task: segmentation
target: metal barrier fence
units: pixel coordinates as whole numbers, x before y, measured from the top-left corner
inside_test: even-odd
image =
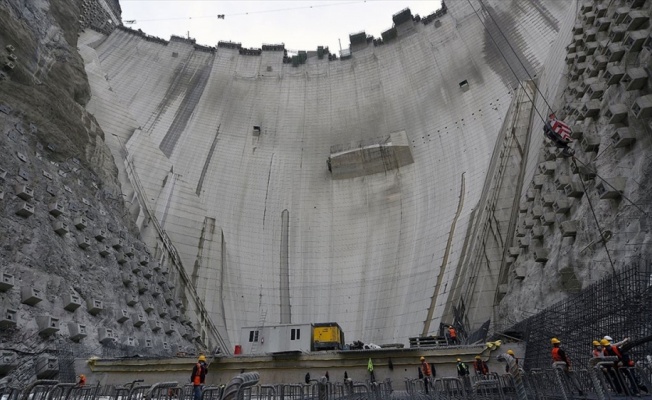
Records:
[[[652,399],[652,366],[644,363],[629,368],[615,363],[615,358],[592,359],[586,369],[574,370],[558,363],[549,369],[536,369],[526,372],[514,367],[511,374],[491,374],[483,376],[463,377],[441,377],[428,382],[427,392],[423,379],[405,379],[405,390],[395,390],[390,379],[379,382],[327,382],[325,378],[308,384],[258,385],[258,374],[254,372],[242,374],[235,377],[226,385],[203,387],[201,400],[404,400],[412,399],[435,400],[557,400],[586,399],[607,400],[645,398]],[[11,387],[0,387],[0,400],[193,400],[194,394],[193,385],[180,385],[176,382],[167,382],[145,385],[135,381],[119,387],[98,385],[81,387],[71,384],[48,380],[35,382],[25,388]]]

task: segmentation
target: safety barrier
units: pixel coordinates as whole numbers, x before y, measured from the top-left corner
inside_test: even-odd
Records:
[[[516,362],[512,363],[508,374],[494,373],[469,377],[441,377],[430,381],[426,392],[423,379],[405,379],[405,390],[395,390],[390,379],[378,382],[354,382],[350,380],[343,382],[329,382],[323,377],[308,384],[295,384],[259,385],[259,375],[255,371],[235,376],[226,386],[207,386],[203,388],[201,400],[399,400],[403,399],[466,400],[559,400],[585,398],[604,400],[639,397],[650,398],[652,366],[645,363],[630,367],[616,365],[616,357],[591,359],[586,369],[568,370],[564,363],[556,363],[552,368],[544,370],[537,369],[526,372],[516,367]],[[81,387],[71,383],[61,383],[50,380],[33,383],[22,389],[14,386],[0,387],[0,400],[193,400],[193,385],[180,385],[176,382],[164,382],[151,385],[140,385],[135,381],[120,387],[94,385]]]

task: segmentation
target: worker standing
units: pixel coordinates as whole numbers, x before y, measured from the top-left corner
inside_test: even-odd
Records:
[[[86,378],[84,374],[80,374],[79,376],[78,374],[78,380],[77,385],[78,387],[82,387],[85,386],[86,382]]]
[[[469,375],[469,370],[467,365],[459,358],[457,358],[457,369],[458,377],[462,377],[462,378]]]
[[[191,377],[191,381],[193,385],[193,392],[194,400],[201,400],[203,386],[205,381],[205,377],[208,371],[208,367],[206,363],[206,358],[204,354],[199,354],[198,360],[193,369]]]
[[[459,344],[459,342],[457,338],[457,333],[455,328],[451,325],[449,325],[448,328],[450,340],[451,344]]]
[[[573,385],[578,392],[580,396],[584,395],[578,380],[571,367],[571,361],[564,351],[560,346],[561,342],[558,338],[552,338],[551,343],[553,347],[552,350],[553,368],[560,368]]]
[[[489,370],[486,362],[482,359],[480,355],[476,355],[475,358],[474,364],[473,364],[475,372],[477,376],[485,376],[489,374]]]
[[[430,366],[426,361],[425,357],[421,356],[420,358],[421,364],[421,369],[423,376],[423,380],[425,392],[428,395],[429,387],[431,383],[432,372]]]
[[[507,350],[507,354],[513,357],[516,365],[516,368],[519,368],[519,363],[518,359],[515,355],[515,353],[513,350],[509,349]],[[509,363],[507,363],[505,369],[506,373],[511,373]]]

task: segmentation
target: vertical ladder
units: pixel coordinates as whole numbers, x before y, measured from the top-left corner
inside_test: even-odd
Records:
[[[259,344],[263,339],[262,331],[264,327],[265,322],[267,313],[267,309],[261,308],[259,318],[258,324],[256,328],[256,332],[254,334],[254,341],[251,347],[251,353],[256,354],[259,348]]]

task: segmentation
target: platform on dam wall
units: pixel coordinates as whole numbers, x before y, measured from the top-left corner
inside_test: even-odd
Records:
[[[240,327],[250,325],[279,323],[282,304],[290,304],[292,322],[338,321],[350,339],[387,343],[403,342],[422,331],[426,321],[436,332],[448,307],[471,216],[480,199],[493,148],[514,97],[517,80],[489,36],[483,20],[489,21],[486,9],[478,15],[465,2],[456,2],[432,24],[405,21],[396,39],[379,46],[359,46],[348,61],[311,57],[297,67],[283,62],[283,52],[262,50],[259,55],[243,55],[235,48],[218,47],[210,52],[197,50],[192,43],[172,40],[163,44],[125,30],[115,30],[102,41],[91,31],[81,34],[81,50],[94,77],[91,81],[93,97],[89,105],[105,132],[110,148],[120,147],[111,141],[123,142],[130,163],[162,228],[174,243],[184,267],[207,306],[208,316],[226,331],[230,345],[236,345]],[[484,1],[514,46],[525,68],[515,67],[519,81],[541,70],[552,46],[559,31],[572,4],[561,1],[539,6],[533,2],[515,9],[510,2]],[[405,132],[400,142],[392,137],[394,155],[378,157],[365,145],[392,132]],[[333,153],[333,146],[357,142],[358,151]],[[288,269],[281,269],[282,254],[288,253]],[[477,328],[486,315],[474,319],[469,329]],[[282,212],[288,212],[288,229],[284,230]],[[509,45],[499,38],[498,47],[507,52]],[[280,289],[287,280],[290,289]],[[331,173],[326,161],[333,160]]]

